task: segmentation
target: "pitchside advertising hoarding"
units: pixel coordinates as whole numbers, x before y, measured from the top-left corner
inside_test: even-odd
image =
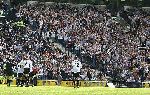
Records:
[[[150,88],[150,81],[148,82],[142,82],[142,87],[145,88]]]
[[[82,87],[106,87],[106,81],[80,81],[79,85]],[[57,80],[38,80],[37,82],[37,86],[56,86],[57,84]],[[74,85],[73,86],[73,81],[62,81],[60,85],[63,86],[69,87],[73,87]]]
[[[80,81],[79,85],[81,86],[79,87],[106,87],[107,86],[107,82],[105,81]],[[57,84],[57,80],[38,80],[37,82],[37,86],[56,86]],[[69,87],[73,87],[74,85],[73,86],[73,81],[62,81],[60,85],[61,86]],[[150,82],[142,82],[142,87],[145,88],[150,88]],[[13,83],[15,83],[14,81]]]
[[[106,87],[107,83],[106,81],[80,81],[79,85],[81,86],[79,87]],[[57,80],[37,80],[37,86],[57,86],[58,82]],[[62,81],[60,84],[60,86],[71,87],[75,86],[73,85],[73,81]],[[8,82],[4,79],[0,81],[1,84],[5,84]],[[12,86],[16,85],[16,80],[12,80],[11,85],[14,85]]]
[[[108,85],[106,81],[80,81],[79,85],[81,86],[79,87],[107,87],[107,85]],[[37,80],[37,86],[57,86],[58,82],[57,80]],[[60,84],[60,86],[71,87],[73,87],[73,81],[62,81]],[[142,88],[150,88],[150,82],[142,82]],[[0,80],[0,84],[6,84],[7,82],[8,81],[2,78]],[[12,86],[16,86],[16,80],[12,80],[11,84]]]

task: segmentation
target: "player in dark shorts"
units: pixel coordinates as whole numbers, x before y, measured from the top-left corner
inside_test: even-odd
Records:
[[[24,68],[24,72],[25,78],[26,87],[30,86],[29,85],[29,80],[30,68]]]
[[[29,56],[26,56],[24,62],[25,63],[24,67],[24,71],[25,79],[26,87],[29,87],[30,81],[31,80],[33,76],[32,72],[33,64],[32,66],[33,62],[30,60]],[[33,87],[33,84],[32,85]]]
[[[29,85],[33,87],[34,85],[34,81],[33,78],[34,80],[34,75],[36,75],[32,72],[34,71],[30,72],[29,73]]]
[[[21,86],[22,88],[24,83],[23,78],[23,73],[18,73],[17,82],[17,88],[20,84]]]
[[[75,57],[75,58],[72,62],[72,68],[73,80],[74,88],[78,87],[79,89],[79,81],[80,71],[82,67],[82,65],[80,61],[79,61],[77,57]],[[77,83],[76,84],[76,82],[77,82]]]
[[[72,72],[73,76],[73,80],[74,88],[77,87],[79,87],[79,81],[80,73],[78,72],[76,73]]]
[[[24,74],[29,74],[30,72],[30,68],[24,68]]]
[[[21,63],[18,63],[17,68],[17,88],[20,84],[21,86],[22,88],[24,83],[23,77],[23,74],[24,70],[23,63],[19,62]]]

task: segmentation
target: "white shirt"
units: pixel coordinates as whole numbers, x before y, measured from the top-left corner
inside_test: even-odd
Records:
[[[80,61],[78,60],[74,60],[73,62],[72,60],[72,65],[73,69],[72,67],[72,72],[76,73],[79,72],[80,72],[80,70],[82,67],[82,65]]]
[[[23,65],[20,61],[20,63],[18,63],[17,68],[17,73],[23,73],[24,71],[24,63]]]
[[[33,62],[30,60],[24,60],[24,65],[25,63],[24,68],[30,68],[30,72],[32,72],[32,70],[33,64],[32,66]]]

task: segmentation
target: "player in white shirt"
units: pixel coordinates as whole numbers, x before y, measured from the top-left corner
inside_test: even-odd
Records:
[[[24,67],[24,74],[26,78],[26,87],[30,86],[29,85],[30,79],[32,78],[32,74],[33,62],[30,60],[28,56],[25,56],[23,61]]]
[[[32,72],[33,64],[32,66],[33,62],[29,59],[23,61],[25,62],[24,69],[24,74],[30,74],[28,73]]]
[[[77,57],[76,56],[72,62],[72,71],[73,77],[74,89],[76,86],[79,87],[79,79],[80,71],[82,67],[82,65],[80,61],[79,61]],[[76,83],[77,81],[77,85]]]
[[[18,62],[17,69],[17,86],[21,85],[21,87],[22,87],[24,83],[23,78],[24,68],[24,64],[23,59],[19,64]]]

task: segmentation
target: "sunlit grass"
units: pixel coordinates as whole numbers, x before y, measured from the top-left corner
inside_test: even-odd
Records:
[[[115,88],[99,87],[82,87],[78,88],[68,87],[52,86],[45,86],[29,87],[17,87],[11,86],[13,87],[8,87],[5,85],[1,85],[0,88],[0,95],[150,95],[150,89],[148,88]]]

